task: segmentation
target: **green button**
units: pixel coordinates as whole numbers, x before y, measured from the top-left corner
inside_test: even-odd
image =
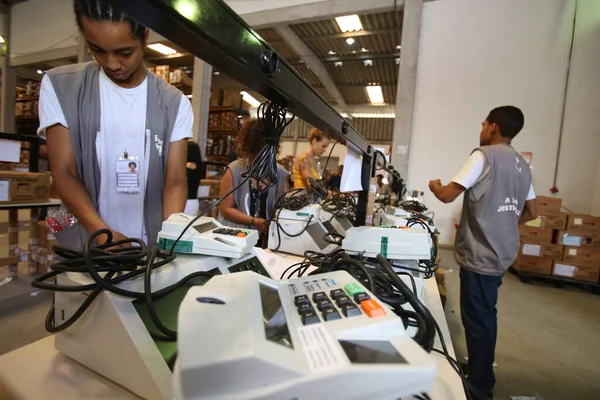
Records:
[[[356,283],[349,283],[344,286],[344,289],[346,293],[347,293],[349,297],[354,297],[356,294],[364,292],[362,288]]]

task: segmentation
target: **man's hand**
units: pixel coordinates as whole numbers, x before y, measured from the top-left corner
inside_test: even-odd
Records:
[[[450,203],[454,201],[459,195],[465,191],[465,188],[461,185],[455,182],[451,182],[447,185],[443,186],[440,179],[439,179],[429,181],[429,187],[431,191],[436,197],[436,198],[444,203]]]
[[[269,226],[269,224],[265,219],[261,218],[255,218],[254,223],[255,226],[260,232],[264,233],[268,232]]]
[[[434,188],[437,187],[441,186],[442,184],[440,179],[430,180],[429,185],[430,191],[434,192]]]
[[[112,237],[112,243],[114,243],[123,240],[128,239],[126,236],[119,232],[115,231],[111,229]],[[102,235],[98,236],[97,240],[96,238],[97,245],[102,245],[108,242],[108,235]],[[110,248],[119,247],[131,247],[131,243],[127,243],[119,246],[114,246]]]

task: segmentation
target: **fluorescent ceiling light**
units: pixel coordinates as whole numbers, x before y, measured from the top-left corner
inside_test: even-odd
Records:
[[[365,60],[364,61],[364,65],[367,66],[373,66],[373,60],[369,59]]]
[[[39,74],[43,74],[43,71],[38,69],[37,72]]]
[[[401,45],[399,43],[396,47],[396,49],[400,50],[401,49]]]
[[[400,57],[397,57],[395,60],[396,64],[400,64]]]
[[[341,113],[341,116],[344,118],[348,118],[348,114],[346,113]]]
[[[193,94],[189,94],[188,96],[187,94],[187,98],[191,99],[192,97],[193,99]]]
[[[363,52],[368,52],[369,50],[363,47],[363,49],[362,47],[360,51]]]
[[[395,118],[395,114],[393,113],[353,113],[352,116],[354,118]]]
[[[164,55],[172,55],[177,53],[178,52],[174,49],[163,44],[159,43],[155,43],[147,45],[149,48],[160,53]]]
[[[358,15],[354,14],[355,15],[351,15],[336,17],[335,19],[341,31],[344,32],[359,31],[363,29],[360,19]]]
[[[366,89],[371,103],[384,103],[384,100],[382,91],[381,86],[367,86]]]
[[[219,71],[215,71],[214,74],[215,75],[220,75],[220,72]]]
[[[329,50],[328,54],[330,55],[334,55],[337,53],[335,51]]]
[[[350,45],[354,44],[355,42],[354,38],[350,37],[351,38],[347,38],[346,41],[347,44]]]
[[[242,95],[242,99],[249,104],[254,107],[257,107],[261,105],[261,102],[256,99],[248,93],[245,91],[241,91],[240,94]]]
[[[338,62],[334,62],[334,66],[337,67],[341,67],[343,64],[343,62],[341,61],[336,61]]]

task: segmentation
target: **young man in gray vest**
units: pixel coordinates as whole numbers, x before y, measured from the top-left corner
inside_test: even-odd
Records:
[[[149,30],[125,16],[104,0],[73,0],[77,23],[96,61],[62,67],[48,71],[42,80],[39,107],[40,125],[39,132],[46,132],[49,157],[55,185],[64,204],[77,217],[78,223],[74,228],[58,235],[58,239],[63,243],[79,247],[89,234],[103,228],[113,231],[113,242],[127,237],[140,238],[150,245],[155,244],[162,222],[174,213],[183,211],[187,195],[186,161],[187,157],[187,138],[191,137],[193,120],[190,102],[182,93],[147,70],[143,63],[144,49],[148,43]],[[133,162],[137,167],[133,170],[129,167]]]
[[[511,145],[511,141],[521,130],[524,124],[524,117],[520,109],[513,106],[503,106],[492,110],[482,124],[479,148],[475,149],[457,176],[447,185],[442,185],[439,179],[430,181],[429,186],[434,195],[443,203],[451,203],[464,191],[462,214],[454,245],[455,258],[460,267],[461,291],[461,313],[467,341],[469,381],[485,395],[492,397],[495,380],[493,368],[497,329],[497,316],[496,307],[498,292],[504,273],[515,260],[519,249],[518,224],[536,218],[537,212],[530,168],[524,159]]]

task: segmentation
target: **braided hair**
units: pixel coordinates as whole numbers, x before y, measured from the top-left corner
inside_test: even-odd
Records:
[[[83,30],[81,21],[82,17],[92,20],[101,22],[116,23],[124,21],[130,25],[133,36],[139,38],[143,43],[145,38],[145,33],[146,27],[137,23],[118,10],[112,5],[104,0],[74,0],[73,2],[76,19],[79,29]]]

